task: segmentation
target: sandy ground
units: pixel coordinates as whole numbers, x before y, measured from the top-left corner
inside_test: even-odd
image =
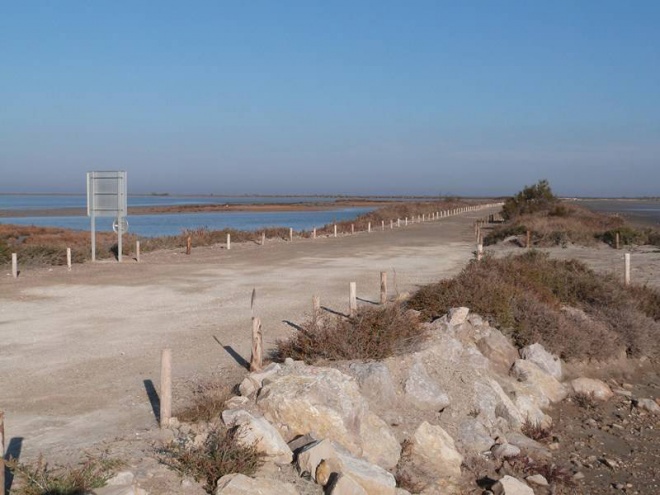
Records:
[[[221,246],[195,249],[190,257],[178,251],[165,251],[144,255],[140,264],[132,261],[77,265],[69,273],[65,267],[23,271],[16,281],[6,272],[0,279],[0,408],[6,411],[6,437],[8,441],[21,439],[21,457],[35,457],[40,451],[51,456],[85,448],[102,440],[136,438],[154,428],[156,421],[147,392],[158,387],[161,349],[173,348],[175,391],[175,404],[199,377],[219,376],[233,382],[244,372],[237,360],[250,358],[250,295],[256,289],[255,314],[263,320],[266,346],[297,331],[291,326],[303,322],[311,309],[311,295],[318,294],[324,307],[340,312],[347,311],[349,282],[356,281],[361,305],[379,300],[379,272],[387,270],[391,294],[414,290],[418,285],[456,274],[473,255],[473,221],[491,211],[485,210],[428,223],[344,237],[288,242],[274,241],[263,246],[234,244],[229,252]]]

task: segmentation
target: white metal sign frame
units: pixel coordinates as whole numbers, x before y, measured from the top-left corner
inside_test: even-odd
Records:
[[[122,226],[126,223],[125,218],[127,214],[127,171],[95,171],[87,173],[87,211],[91,221],[91,251],[92,261],[96,261],[96,242],[95,238],[96,222],[96,217],[113,217],[117,219],[118,229],[118,261],[122,262]]]

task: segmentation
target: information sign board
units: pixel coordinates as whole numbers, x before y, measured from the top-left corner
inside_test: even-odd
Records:
[[[91,253],[92,261],[96,260],[96,244],[95,239],[96,217],[114,217],[113,229],[118,235],[118,248],[117,255],[118,261],[122,262],[122,235],[127,229],[127,171],[95,171],[87,173],[87,210],[91,225]]]

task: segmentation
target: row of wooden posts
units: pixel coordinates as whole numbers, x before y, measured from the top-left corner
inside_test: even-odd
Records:
[[[406,226],[410,223],[418,223],[436,220],[463,213],[501,205],[501,202],[496,204],[476,205],[448,210],[440,211],[428,215],[424,214],[409,218],[407,216],[403,221],[399,218],[395,221],[390,219],[390,228],[399,227],[403,224]],[[12,277],[17,279],[19,274],[17,253],[12,253]],[[66,248],[67,267],[68,271],[72,269],[72,257],[71,248]],[[186,255],[192,254],[192,236],[188,235],[186,239]],[[136,241],[136,261],[140,263],[141,252],[140,241]],[[226,249],[231,250],[231,234],[227,234],[226,239]],[[333,237],[337,237],[339,233],[336,222],[333,227]],[[289,228],[289,241],[293,241],[294,236],[294,232],[293,228]],[[266,239],[264,231],[261,236],[261,245],[265,245]],[[312,239],[317,239],[317,230],[315,227],[312,232]],[[368,233],[372,233],[372,225],[369,221],[367,228]],[[381,221],[381,230],[385,231],[385,221]],[[355,233],[354,224],[351,224],[351,234]]]

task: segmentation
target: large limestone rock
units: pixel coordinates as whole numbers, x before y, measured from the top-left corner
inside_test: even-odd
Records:
[[[544,413],[531,396],[524,394],[517,394],[514,400],[514,404],[525,420],[533,425],[538,425],[547,428],[551,426],[552,422],[552,418],[548,415]]]
[[[258,394],[257,404],[265,416],[280,432],[285,440],[289,441],[300,435],[310,434],[317,438],[326,438],[341,445],[354,455],[361,456],[385,468],[391,468],[397,464],[400,454],[400,446],[387,424],[369,410],[367,400],[362,396],[355,380],[335,369],[315,367],[297,364],[283,367],[282,373],[270,377]]]
[[[495,483],[491,489],[494,495],[534,495],[533,489],[523,482],[511,476],[507,475]]]
[[[298,492],[293,485],[274,480],[261,478],[257,479],[251,478],[241,474],[231,474],[222,477],[218,480],[215,495],[298,495]]]
[[[475,394],[474,401],[480,417],[485,419],[488,426],[493,426],[497,424],[497,419],[502,418],[510,428],[519,429],[525,421],[525,419],[510,398],[504,391],[499,383],[490,377],[486,377],[474,383],[474,388]]]
[[[371,400],[388,404],[392,404],[396,399],[395,387],[388,367],[383,362],[371,362],[369,363],[352,363],[349,368],[351,373],[357,381],[364,396]]]
[[[523,359],[533,362],[541,369],[558,380],[562,380],[562,366],[560,358],[551,354],[539,343],[535,343],[521,349],[520,354]]]
[[[571,386],[575,394],[582,394],[592,396],[596,399],[604,401],[609,399],[614,395],[609,386],[601,380],[582,377],[571,381]]]
[[[477,454],[489,451],[494,442],[485,426],[475,418],[470,417],[464,420],[459,427],[456,442],[461,448],[461,452]]]
[[[404,469],[414,477],[420,477],[433,480],[441,478],[458,478],[461,474],[460,466],[463,460],[462,455],[456,450],[453,438],[441,427],[432,425],[424,421],[418,428],[407,443],[403,453]]]
[[[249,397],[255,394],[262,386],[264,380],[278,373],[282,369],[279,363],[272,363],[260,371],[251,373],[243,380],[239,386],[239,392],[242,396]]]
[[[443,409],[449,405],[450,401],[448,396],[429,375],[420,360],[416,360],[409,370],[409,374],[404,387],[407,399],[421,409],[434,410],[438,411]]]
[[[286,465],[291,463],[293,459],[293,453],[276,428],[274,428],[264,417],[255,417],[247,411],[239,409],[234,409],[230,410],[225,410],[222,414],[222,418],[225,424],[229,426],[237,426],[239,430],[238,440],[240,444],[249,445],[255,445],[258,451],[266,455],[269,460],[280,465]]]
[[[534,396],[536,403],[542,405],[546,402],[556,403],[567,397],[567,390],[565,386],[552,376],[545,372],[534,363],[523,359],[517,359],[511,369],[511,375],[526,385],[530,394]]]
[[[503,374],[507,374],[513,364],[519,356],[517,350],[499,330],[491,329],[488,335],[477,341],[477,346],[483,355],[490,360],[493,369]]]
[[[368,495],[365,489],[354,480],[351,477],[343,475],[337,475],[328,486],[325,493],[329,495]]]

